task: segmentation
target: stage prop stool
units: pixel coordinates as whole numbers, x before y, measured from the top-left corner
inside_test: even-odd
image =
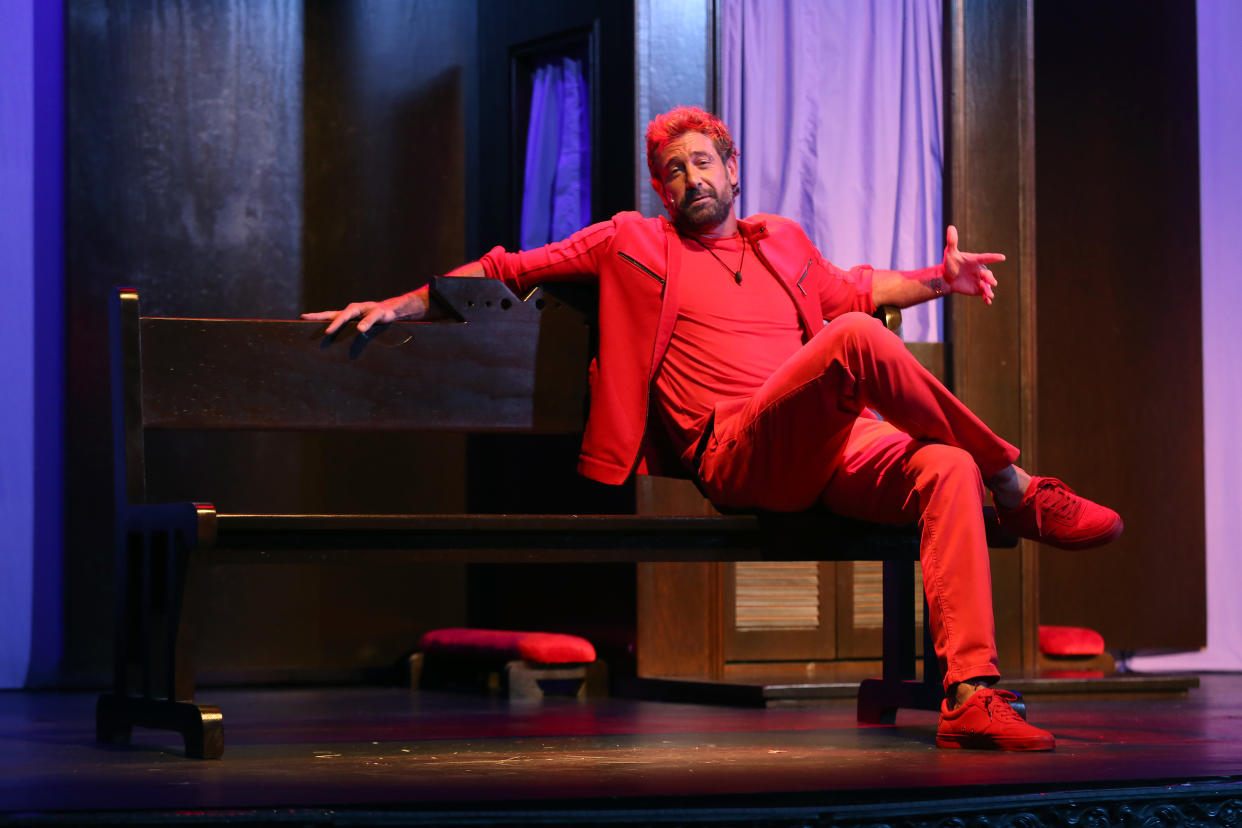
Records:
[[[429,632],[421,638],[418,652],[411,657],[411,684],[421,689],[436,689],[462,687],[482,688],[501,693],[511,699],[537,700],[548,694],[578,696],[597,683],[587,678],[598,673],[603,664],[597,661],[594,646],[583,637],[558,633],[510,631],[468,628],[446,628]]]

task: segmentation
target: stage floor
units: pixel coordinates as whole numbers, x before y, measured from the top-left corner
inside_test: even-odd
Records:
[[[121,748],[94,743],[92,694],[0,692],[0,825],[106,815],[118,823],[142,813],[186,820],[224,813],[300,816],[305,823],[339,822],[342,814],[374,811],[416,822],[437,813],[445,825],[470,813],[500,815],[561,813],[564,822],[611,822],[620,811],[649,817],[628,824],[655,824],[659,814],[716,813],[718,818],[682,821],[725,823],[724,814],[766,813],[778,825],[778,814],[833,811],[835,823],[844,824],[843,808],[861,816],[894,804],[1009,799],[1082,804],[1103,791],[1128,791],[1140,800],[1197,790],[1213,801],[1237,803],[1242,783],[1242,675],[1203,675],[1201,686],[1179,700],[1032,697],[1030,719],[1057,735],[1056,752],[1027,754],[939,750],[934,746],[935,713],[902,710],[894,727],[859,727],[850,701],[809,708],[760,709],[603,699],[511,703],[479,696],[409,692],[400,688],[228,689],[201,691],[201,701],[218,705],[224,713],[226,747],[222,761],[186,760],[177,735],[135,728],[132,746]]]

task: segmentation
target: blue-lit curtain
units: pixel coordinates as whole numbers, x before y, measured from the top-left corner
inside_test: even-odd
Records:
[[[842,266],[866,263],[883,268],[914,269],[942,260],[942,123],[941,0],[894,0],[888,3],[853,0],[722,0],[722,113],[740,147],[741,203],[742,213],[776,213],[799,221],[827,258]],[[912,341],[941,340],[940,301],[904,311],[904,335]]]
[[[590,222],[591,183],[590,171],[589,93],[581,61],[559,55],[540,64],[534,72],[527,142],[521,219],[520,246],[527,249],[562,239]]]

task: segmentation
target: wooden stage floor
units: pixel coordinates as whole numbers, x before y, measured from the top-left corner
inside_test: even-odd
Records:
[[[849,701],[808,708],[755,709],[621,700],[550,699],[538,704],[512,704],[484,697],[410,692],[399,688],[230,689],[203,691],[200,697],[224,710],[226,747],[222,761],[188,761],[174,735],[136,728],[130,748],[103,746],[93,742],[93,694],[0,692],[0,825],[90,824],[432,824],[797,825],[932,824],[995,825],[1237,824],[1242,823],[1242,675],[1205,675],[1200,687],[1179,700],[1032,697],[1031,721],[1056,733],[1056,752],[1028,754],[938,750],[934,744],[935,713],[902,711],[895,727],[858,727]]]

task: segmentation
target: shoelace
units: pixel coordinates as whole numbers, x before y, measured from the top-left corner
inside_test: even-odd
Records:
[[[1019,715],[1012,707],[1006,697],[995,691],[991,691],[981,701],[991,719],[995,721],[1007,721],[1022,720]]]
[[[1073,520],[1081,509],[1082,505],[1068,488],[1058,480],[1050,478],[1038,482],[1037,491],[1044,493],[1043,509],[1037,510],[1037,522],[1041,516],[1038,513],[1044,511],[1055,517],[1068,522]]]

